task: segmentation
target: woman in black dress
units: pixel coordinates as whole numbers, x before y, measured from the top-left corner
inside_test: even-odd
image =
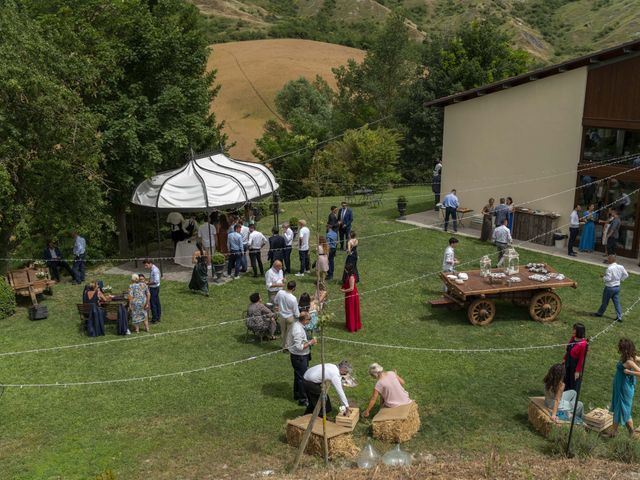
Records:
[[[490,198],[489,203],[484,206],[482,210],[483,220],[480,241],[487,241],[492,236],[493,228],[493,221],[494,205],[495,201],[494,198]]]
[[[357,266],[358,258],[358,251],[357,253],[358,241],[355,231],[350,231],[350,238],[347,245],[347,256],[345,262],[345,268],[343,274],[342,283],[344,284],[348,276],[346,265],[351,264],[353,267],[353,273],[355,274],[356,282],[358,283],[360,279],[358,270]]]
[[[202,242],[198,241],[196,245],[197,249],[192,256],[192,263],[195,264],[193,270],[191,280],[188,287],[194,292],[199,292],[208,297],[208,266],[210,262],[208,251],[204,250]]]

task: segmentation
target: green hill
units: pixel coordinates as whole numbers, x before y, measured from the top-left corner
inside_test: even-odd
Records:
[[[494,17],[503,27],[513,35],[514,45],[531,53],[543,63],[553,62],[600,49],[640,37],[640,0],[377,0],[190,0],[200,8],[206,18],[205,24],[213,42],[274,37],[304,38],[366,48],[372,32],[393,10],[405,17],[412,36],[419,42],[426,32],[451,30],[461,23],[478,18]]]

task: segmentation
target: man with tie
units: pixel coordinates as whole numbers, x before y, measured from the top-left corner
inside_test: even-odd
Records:
[[[75,231],[71,234],[74,240],[74,245],[73,250],[74,260],[72,269],[74,273],[74,281],[71,283],[78,284],[85,280],[85,271],[86,249],[86,240]]]
[[[353,214],[352,210],[348,207],[346,202],[342,202],[341,207],[338,213],[339,238],[340,240],[340,250],[344,250],[344,244],[345,238],[348,242],[351,229],[353,218]]]

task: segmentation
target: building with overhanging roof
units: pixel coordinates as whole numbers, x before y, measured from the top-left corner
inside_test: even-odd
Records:
[[[592,203],[604,214],[609,204],[619,210],[622,223],[617,254],[637,258],[640,244],[640,206],[638,202],[640,185],[640,39],[598,52],[429,102],[427,108],[444,108],[442,193],[456,187],[462,205],[478,213],[490,198],[511,197],[522,210],[515,214],[521,218],[514,237],[524,240],[531,238],[533,222],[526,221],[527,215],[547,213],[554,220],[553,227],[565,233],[568,229],[569,215],[575,203],[585,205]],[[601,225],[596,230],[596,245],[600,242],[603,230]]]

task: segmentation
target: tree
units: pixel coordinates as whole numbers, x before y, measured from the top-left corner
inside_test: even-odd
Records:
[[[405,137],[404,148],[400,164],[403,177],[424,181],[430,178],[431,166],[441,154],[442,130],[442,109],[428,109],[423,106],[428,101],[523,73],[530,66],[530,58],[526,52],[509,47],[511,37],[500,31],[495,21],[490,19],[462,25],[458,31],[452,34],[434,34],[425,41],[422,58],[422,75],[412,86],[406,101],[399,109],[398,120],[403,125]]]
[[[276,173],[282,186],[282,198],[301,198],[309,194],[301,180],[307,177],[316,145],[328,139],[333,133],[333,114],[332,101],[333,93],[327,83],[319,75],[312,84],[305,77],[288,82],[277,94],[275,101],[277,112],[286,124],[286,127],[274,120],[266,121],[262,137],[255,142],[257,147],[253,153],[260,161],[269,163]],[[294,154],[283,156],[293,151]]]
[[[104,157],[103,169],[109,181],[108,200],[117,220],[120,250],[124,253],[127,249],[126,214],[133,188],[145,178],[160,171],[176,167],[184,161],[183,156],[190,146],[196,150],[216,148],[226,141],[209,106],[219,89],[213,86],[216,72],[205,73],[209,52],[206,40],[199,26],[200,18],[196,7],[181,0],[108,2],[100,0],[25,0],[28,10],[46,29],[48,37],[66,53],[77,73],[76,88],[87,106],[98,116],[102,150]]]
[[[401,135],[392,130],[384,128],[371,129],[367,128],[348,130],[340,141],[333,142],[321,151],[317,152],[310,168],[310,172],[305,182],[307,189],[321,195],[339,195],[352,190],[357,185],[362,185],[384,190],[389,184],[400,180],[397,168],[400,146]],[[337,176],[334,172],[341,172]]]
[[[349,60],[347,66],[342,66],[332,69],[337,82],[338,91],[335,102],[338,119],[338,129],[359,127],[364,124],[394,114],[401,99],[406,96],[415,76],[415,62],[413,58],[411,44],[403,18],[394,14],[388,17],[384,27],[376,37],[371,48],[367,53],[362,63],[358,64],[353,60]]]
[[[25,256],[31,257],[43,248],[42,235],[52,236],[74,228],[88,235],[90,240],[96,240],[108,230],[100,210],[104,208],[101,176],[98,170],[101,157],[97,126],[100,119],[83,104],[82,99],[72,87],[75,81],[75,71],[69,66],[67,55],[49,42],[43,35],[39,26],[18,9],[14,2],[4,2],[0,11],[0,86],[0,201],[0,258],[5,258],[16,249]],[[3,269],[8,265],[4,262],[0,262]]]

